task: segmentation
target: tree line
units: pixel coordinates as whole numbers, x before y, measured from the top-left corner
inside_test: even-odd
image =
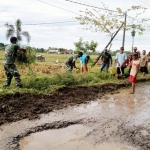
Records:
[[[95,45],[94,48],[95,48],[94,51],[89,48],[87,48],[83,47],[87,45],[85,44],[84,46],[84,43],[88,42],[86,41],[87,42],[82,42],[81,44],[81,37],[78,42],[74,43],[78,46],[75,47],[75,51],[74,51],[70,49],[68,50],[72,51],[72,53],[76,54],[80,51],[83,51],[85,53],[95,55],[97,55],[101,52],[97,51],[96,50]],[[45,53],[49,50],[51,49],[55,50],[59,50],[60,54],[64,49],[65,51],[65,48],[58,48],[54,47],[56,48],[52,47],[47,48],[49,49],[40,48],[30,47],[33,49],[38,53]],[[4,43],[0,43],[0,51],[4,51],[6,46]],[[113,56],[115,56],[118,51],[119,50],[114,50],[112,51],[111,49],[109,53]],[[128,50],[124,52],[128,55],[132,54],[131,53],[131,52],[132,51]],[[82,46],[81,48],[80,50],[80,46]],[[91,51],[88,51],[89,50]]]

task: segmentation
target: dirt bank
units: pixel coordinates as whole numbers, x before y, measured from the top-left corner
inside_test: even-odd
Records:
[[[70,106],[74,106],[74,105],[88,102],[97,98],[101,98],[104,94],[112,93],[112,94],[118,89],[129,86],[130,85],[129,81],[124,83],[117,84],[113,83],[109,83],[102,85],[93,86],[87,87],[83,86],[73,87],[69,87],[61,88],[58,90],[52,95],[38,95],[27,93],[26,94],[16,93],[10,94],[0,98],[0,125],[4,124],[5,123],[13,122],[24,119],[28,118],[29,119],[34,119],[39,117],[39,114],[47,113],[53,111],[61,109]],[[143,82],[147,81],[147,79],[140,79],[139,82]]]
[[[70,87],[62,88],[58,90],[52,95],[36,95],[27,93],[27,94],[16,93],[11,95],[7,95],[2,98],[0,98],[0,125],[4,124],[5,123],[21,120],[26,118],[33,119],[40,117],[38,115],[43,113],[47,113],[56,110],[64,108],[68,106],[73,106],[77,104],[85,103],[89,101],[93,100],[97,98],[101,98],[105,93],[112,93],[112,94],[119,88],[129,86],[129,83],[119,84],[108,83],[110,84],[98,85],[100,86],[80,87]]]

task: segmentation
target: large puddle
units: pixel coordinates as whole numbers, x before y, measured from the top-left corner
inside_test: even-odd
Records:
[[[131,147],[118,144],[114,143],[101,143],[93,145],[87,142],[84,137],[91,130],[81,125],[73,125],[75,126],[70,126],[66,128],[57,130],[53,130],[45,131],[33,134],[31,134],[31,135],[20,142],[21,148],[23,150],[65,150],[135,150],[135,149]]]

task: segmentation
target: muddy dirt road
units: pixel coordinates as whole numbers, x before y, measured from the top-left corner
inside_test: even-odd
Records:
[[[62,149],[69,150],[123,150],[150,150],[150,87],[150,83],[143,83],[139,84],[134,95],[130,95],[129,92],[130,89],[124,89],[120,90],[114,94],[113,93],[99,97],[93,99],[94,101],[82,103],[75,106],[70,106],[67,108],[59,110],[55,110],[45,115],[41,115],[41,118],[36,120],[32,121],[26,119],[13,123],[0,126],[0,150],[15,150],[19,149],[26,150],[58,150]]]
[[[58,89],[56,92],[50,95],[38,95],[30,93],[23,94],[19,93],[20,92],[10,94],[3,97],[0,97],[0,125],[5,124],[3,123],[8,123],[28,118],[32,120],[32,119],[39,118],[39,115],[45,113],[51,112],[55,110],[57,110],[68,107],[69,106],[73,106],[77,104],[80,104],[88,102],[97,99],[95,98],[100,98],[106,93],[111,93],[115,92],[115,90],[121,87],[128,86],[129,82],[125,83],[117,84],[114,83],[110,83],[102,85],[86,87],[82,86],[78,87],[67,87]]]

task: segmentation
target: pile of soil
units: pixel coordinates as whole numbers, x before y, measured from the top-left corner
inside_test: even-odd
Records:
[[[61,109],[69,106],[73,106],[77,104],[85,103],[94,100],[96,100],[96,98],[100,98],[105,95],[104,94],[112,93],[118,88],[127,86],[130,85],[126,83],[122,84],[116,84],[111,83],[103,85],[86,87],[68,87],[59,89],[52,95],[41,95],[29,94],[31,93],[26,94],[16,93],[11,95],[11,94],[7,95],[2,98],[0,98],[0,125],[7,123],[16,121],[28,118],[28,119],[32,119],[39,118],[39,114],[42,114]]]

